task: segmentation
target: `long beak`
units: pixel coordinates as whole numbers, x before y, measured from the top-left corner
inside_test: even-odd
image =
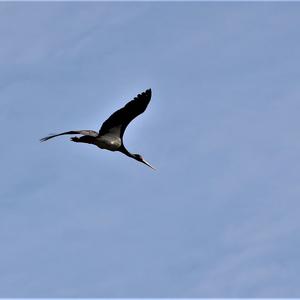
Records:
[[[152,166],[147,162],[147,161],[143,159],[142,162],[154,170],[157,170]]]

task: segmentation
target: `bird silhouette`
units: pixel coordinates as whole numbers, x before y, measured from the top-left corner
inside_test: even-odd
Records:
[[[155,170],[155,168],[148,163],[140,154],[133,154],[126,149],[123,142],[123,135],[128,125],[132,120],[145,111],[150,101],[152,93],[150,88],[138,95],[123,107],[112,114],[102,125],[99,132],[91,130],[76,130],[64,132],[56,134],[52,134],[39,140],[43,142],[58,136],[71,134],[82,135],[81,137],[71,137],[70,140],[77,143],[86,143],[95,145],[100,148],[112,151],[118,151],[146,165]]]

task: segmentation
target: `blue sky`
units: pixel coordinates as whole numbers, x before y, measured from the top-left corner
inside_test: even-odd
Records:
[[[0,297],[300,297],[299,275],[300,271],[299,249],[300,149],[300,85],[299,3],[108,3],[19,3],[1,2],[0,7],[0,120],[1,124],[0,255]],[[130,151],[141,154],[157,168],[157,172],[121,154],[103,151],[91,145],[73,144],[64,136],[40,145],[38,140],[49,133],[69,130],[88,129],[98,130],[105,119],[137,94],[151,87],[153,92],[152,100],[146,112],[128,126],[125,136],[125,144]]]

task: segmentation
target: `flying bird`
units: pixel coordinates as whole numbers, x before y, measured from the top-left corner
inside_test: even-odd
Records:
[[[151,98],[151,89],[148,89],[140,94],[139,94],[122,108],[114,112],[102,125],[99,132],[91,130],[80,130],[70,131],[49,135],[39,140],[43,142],[55,137],[63,135],[82,135],[79,137],[75,136],[70,138],[71,142],[92,144],[102,149],[113,151],[118,151],[136,160],[145,164],[155,170],[155,168],[148,163],[140,154],[133,154],[126,149],[123,142],[123,135],[129,123],[135,118],[146,110]]]

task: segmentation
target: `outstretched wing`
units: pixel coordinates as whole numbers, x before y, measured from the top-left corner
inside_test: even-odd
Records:
[[[133,100],[129,102],[122,108],[113,113],[102,125],[99,132],[99,135],[103,135],[107,133],[111,133],[117,135],[122,138],[126,128],[131,121],[136,117],[145,111],[150,101],[151,97],[151,89],[147,89],[146,91],[142,93],[137,95]]]
[[[39,140],[42,142],[46,141],[52,138],[63,135],[72,134],[78,134],[92,136],[96,137],[98,134],[97,132],[90,130],[81,130],[77,131],[69,131],[57,134],[48,135],[48,136],[41,139]]]

